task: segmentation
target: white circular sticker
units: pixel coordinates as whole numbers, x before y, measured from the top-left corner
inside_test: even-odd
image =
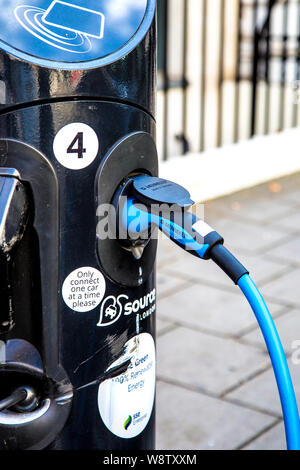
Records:
[[[101,417],[106,427],[116,436],[126,439],[134,438],[143,432],[149,422],[153,408],[155,393],[156,362],[155,353],[155,344],[152,336],[147,333],[143,333],[128,341],[125,346],[124,353],[122,357],[111,365],[107,371],[121,365],[129,359],[131,360],[130,365],[125,373],[117,377],[105,381],[100,384],[98,394],[98,406]]]
[[[83,123],[72,123],[63,127],[57,134],[53,143],[53,150],[56,158],[60,164],[69,169],[76,170],[80,170],[89,166],[96,158],[99,150],[99,141],[96,132],[89,126]]]
[[[106,288],[106,285],[104,277],[101,272],[94,268],[90,267],[84,267],[75,270],[64,281],[62,289],[62,295],[64,300],[68,307],[77,312],[88,312],[94,310],[100,303],[104,297]]]

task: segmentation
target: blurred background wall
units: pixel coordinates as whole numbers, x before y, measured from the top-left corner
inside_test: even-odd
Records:
[[[159,67],[158,84],[158,139],[160,159],[166,160],[179,155],[201,152],[208,149],[246,140],[257,135],[268,135],[299,126],[300,115],[297,91],[298,87],[300,62],[300,0],[158,0],[158,20],[159,42],[158,63]]]

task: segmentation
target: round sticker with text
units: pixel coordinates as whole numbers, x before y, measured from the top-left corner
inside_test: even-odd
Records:
[[[65,302],[70,309],[77,312],[88,312],[94,310],[100,303],[104,297],[106,289],[106,285],[104,277],[101,272],[94,268],[90,267],[83,267],[73,271],[64,281],[62,289],[62,295]]]
[[[128,362],[128,367],[125,372],[101,382],[98,391],[98,406],[100,415],[106,427],[115,435],[124,439],[131,439],[136,437],[144,431],[148,424],[152,414],[154,404],[155,392],[156,364],[156,355],[154,339],[149,333],[143,333],[132,338],[125,344],[122,357],[110,365],[106,372],[108,373],[116,368]]]
[[[94,161],[98,154],[99,148],[99,141],[96,132],[89,126],[83,123],[72,123],[63,127],[57,134],[53,143],[53,150],[56,158],[60,164],[69,169],[74,170],[80,170],[86,168]]]

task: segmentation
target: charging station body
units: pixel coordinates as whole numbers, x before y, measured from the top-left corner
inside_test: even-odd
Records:
[[[31,7],[18,0],[5,0],[0,15],[0,169],[15,169],[28,194],[29,218],[24,235],[11,260],[11,276],[13,327],[8,331],[0,331],[0,383],[36,386],[40,397],[40,409],[25,416],[10,410],[0,413],[0,449],[153,449],[155,425],[155,318],[156,302],[155,269],[156,242],[152,239],[139,260],[121,247],[115,239],[105,237],[107,210],[117,188],[128,175],[138,172],[157,176],[158,166],[155,144],[155,99],[156,41],[154,0],[121,1],[91,0],[83,7],[80,1],[41,0]]]

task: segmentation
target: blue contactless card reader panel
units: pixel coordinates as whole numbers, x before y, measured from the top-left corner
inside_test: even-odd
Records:
[[[104,38],[105,15],[99,11],[95,11],[59,0],[54,0],[41,18],[42,22],[45,24],[81,34],[100,39]]]
[[[91,68],[113,62],[130,52],[141,40],[148,30],[153,20],[156,0],[84,0],[1,0],[0,15],[0,47],[13,55],[30,62],[45,66],[59,68],[70,69]]]

